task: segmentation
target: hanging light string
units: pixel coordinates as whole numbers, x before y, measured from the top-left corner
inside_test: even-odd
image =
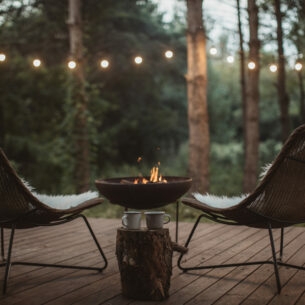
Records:
[[[295,63],[293,69],[299,72],[303,70],[303,62],[302,64],[303,57],[302,53],[296,56]],[[104,58],[99,61],[99,65],[101,69],[106,70],[111,67],[111,63],[109,59]],[[219,55],[218,49],[214,46],[210,46],[209,53],[212,58],[224,58]],[[139,65],[143,64],[144,60],[143,56],[139,55],[135,55],[132,59],[135,65]],[[168,60],[172,60],[175,54],[172,50],[168,49],[163,54],[164,58]],[[67,63],[67,67],[71,70],[77,69],[77,61],[70,59]],[[32,62],[33,67],[38,68],[42,66],[42,62],[40,58],[35,58]],[[278,68],[276,63],[268,64],[269,70],[273,73],[277,72]],[[229,55],[225,57],[228,64],[234,64],[235,60],[234,55]],[[250,61],[246,64],[249,70],[254,70],[257,66],[254,61]],[[0,63],[6,61],[7,57],[5,53],[0,53]]]
[[[293,57],[297,59],[291,60],[295,62],[294,63],[293,65],[290,61],[290,66],[295,70],[299,72],[302,71],[303,67],[303,62],[302,64],[303,59],[303,55],[302,54],[298,54],[293,56]],[[216,47],[215,46],[211,46],[210,50],[209,48],[209,53],[213,59],[214,58],[223,59],[223,57],[218,55],[219,53]],[[269,70],[273,73],[277,72],[278,68],[277,64],[273,62],[268,64]],[[247,64],[248,69],[250,70],[254,70],[257,66],[257,65],[254,61],[250,60]],[[235,59],[233,55],[229,55],[226,57],[226,61],[231,64],[235,63]]]
[[[102,69],[106,69],[105,70],[109,68],[111,64],[109,59],[105,58],[104,58],[99,61],[99,65]],[[76,69],[78,65],[76,60],[73,59],[69,59],[66,64],[69,69],[72,70]],[[132,59],[135,65],[140,65],[144,62],[144,58],[140,55],[136,55]],[[175,54],[172,50],[168,49],[163,54],[166,59],[169,60],[173,59]],[[41,59],[37,58],[34,58],[32,62],[33,67],[37,68],[41,67],[42,63]],[[0,63],[4,62],[8,59],[7,58],[6,54],[0,52]]]

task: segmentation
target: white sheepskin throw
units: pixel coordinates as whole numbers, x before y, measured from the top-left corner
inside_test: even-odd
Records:
[[[262,170],[259,177],[260,179],[261,180],[262,180],[269,170],[272,165],[272,163],[271,163],[264,165],[262,168]]]
[[[215,208],[222,208],[220,209],[232,207],[236,205],[240,202],[245,198],[247,197],[247,194],[243,194],[239,196],[227,197],[229,196],[219,196],[208,194],[193,193],[193,195],[198,201]]]
[[[52,195],[40,194],[34,191],[34,189],[26,180],[22,179],[21,179],[24,185],[38,200],[52,208],[57,209],[68,209],[76,206],[87,200],[88,200],[99,197],[99,196],[98,192],[89,191],[81,194],[75,195],[77,194],[67,195]]]
[[[76,206],[87,200],[88,200],[99,197],[97,192],[90,191],[76,195],[75,194],[71,195],[51,195],[39,194],[35,192],[31,192],[38,200],[47,205],[53,208],[58,209],[68,209]]]

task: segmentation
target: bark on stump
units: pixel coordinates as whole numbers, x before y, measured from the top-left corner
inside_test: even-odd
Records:
[[[116,252],[121,277],[122,291],[122,295],[132,298],[142,300],[151,300],[160,301],[169,297],[170,279],[172,272],[172,257],[173,249],[168,229],[148,230],[129,230],[122,228],[117,229]]]

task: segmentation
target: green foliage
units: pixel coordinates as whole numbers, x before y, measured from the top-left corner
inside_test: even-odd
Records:
[[[211,160],[211,173],[210,182],[211,188],[210,193],[220,195],[224,195],[231,196],[236,195],[241,193],[242,177],[243,155],[243,151],[241,143],[236,143],[232,142],[230,143],[220,144],[216,143],[212,144],[210,156]]]
[[[142,154],[149,164],[158,160],[157,147],[161,147],[162,155],[175,154],[180,144],[187,139],[186,103],[184,74],[185,70],[185,50],[184,31],[166,29],[154,5],[149,1],[105,1],[89,0],[83,2],[82,8],[86,67],[87,93],[89,101],[89,110],[87,114],[92,157],[92,183],[97,175],[108,173],[108,168],[118,168],[132,163]],[[0,81],[2,98],[0,103],[1,115],[0,137],[1,145],[16,164],[23,175],[32,178],[30,182],[43,192],[74,192],[73,177],[74,152],[72,144],[73,132],[73,118],[75,111],[69,74],[64,65],[68,56],[69,42],[67,20],[67,3],[62,1],[33,1],[27,4],[16,0],[14,6],[7,5],[4,21],[0,26],[0,39],[5,42],[3,49],[8,55],[8,61],[0,67],[1,71]],[[105,57],[111,61],[110,69],[104,72],[98,65],[98,60]],[[43,60],[43,67],[35,70],[30,64],[35,55]],[[170,62],[163,57],[163,52],[168,49],[175,49],[175,57]],[[132,57],[141,54],[145,60],[141,66],[136,66],[132,61]]]
[[[240,93],[240,89],[238,65],[230,65],[224,61],[224,59],[209,61],[208,80],[208,95],[210,127],[212,142],[225,143],[232,141],[241,141],[242,137],[241,131],[242,127],[242,113]]]

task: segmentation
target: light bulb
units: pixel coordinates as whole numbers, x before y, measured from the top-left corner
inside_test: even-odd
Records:
[[[277,65],[276,64],[272,64],[269,66],[269,70],[274,73],[275,72],[277,71]]]
[[[2,62],[6,60],[6,55],[4,53],[0,53],[0,61]]]
[[[110,64],[108,60],[105,59],[101,60],[100,65],[100,66],[105,69],[109,67],[109,63]]]
[[[75,69],[77,65],[75,61],[74,60],[70,60],[68,63],[68,68],[71,69]]]
[[[297,62],[295,65],[295,70],[297,71],[301,71],[303,66],[302,65],[301,63]]]
[[[41,65],[41,60],[39,59],[34,59],[33,62],[33,66],[36,67],[40,67]]]
[[[164,55],[165,55],[166,58],[172,58],[174,54],[173,55],[173,51],[169,50],[167,50]]]
[[[140,56],[136,56],[134,59],[135,63],[137,64],[141,64],[143,62],[143,58]]]
[[[256,68],[256,66],[255,62],[252,61],[248,63],[248,67],[251,71],[252,70]]]
[[[232,55],[228,55],[230,56],[227,56],[227,62],[229,63],[233,63],[234,61],[234,57]]]
[[[217,47],[211,47],[210,50],[210,54],[212,55],[216,55],[218,52],[216,48]]]

